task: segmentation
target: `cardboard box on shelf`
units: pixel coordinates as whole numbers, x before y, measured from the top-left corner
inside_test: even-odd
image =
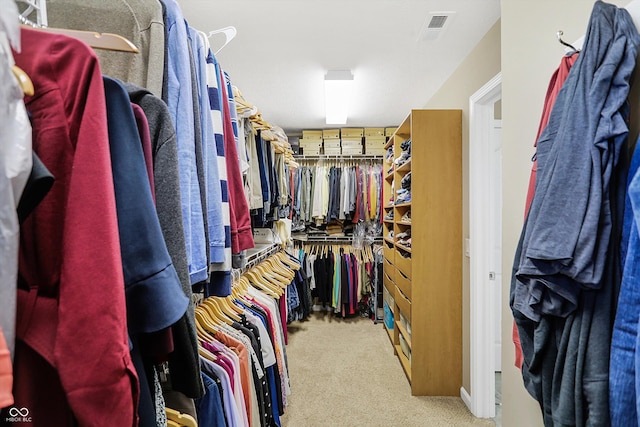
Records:
[[[362,138],[364,135],[364,128],[341,128],[341,136],[343,139],[346,138]]]
[[[341,148],[339,147],[337,148],[325,148],[324,150],[324,154],[327,155],[335,155],[337,156],[342,154]]]
[[[340,129],[324,129],[322,132],[322,138],[325,139],[339,139],[340,137]]]
[[[360,149],[358,150],[362,150],[362,143],[360,142],[344,142],[343,140],[342,147],[344,149],[355,150]]]
[[[339,139],[335,140],[336,139],[331,140],[327,139],[328,140],[324,140],[324,147],[326,152],[326,149],[340,149],[341,147],[341,143]]]
[[[341,140],[344,146],[345,143],[349,145],[358,144],[362,144],[362,137],[345,137],[343,136]]]
[[[302,131],[303,139],[322,139],[322,130],[304,130]]]
[[[375,127],[377,128],[364,128],[364,135],[365,137],[372,136],[384,136],[385,134],[385,128],[379,127]]]
[[[318,155],[321,153],[322,145],[322,139],[299,139],[299,153],[303,155]]]
[[[386,152],[385,147],[387,140],[387,138],[383,136],[373,136],[365,138],[365,150],[366,154],[375,155],[384,155]]]
[[[307,156],[317,156],[321,154],[321,150],[320,147],[316,148],[306,147],[308,148],[301,146],[299,150],[300,151],[300,155]]]
[[[363,154],[363,151],[362,146],[354,147],[344,147],[343,145],[342,150],[342,154],[345,155],[359,155]]]
[[[384,149],[384,147],[375,146],[366,146],[365,149],[365,154],[370,155],[381,155],[381,156],[386,154],[387,150]]]

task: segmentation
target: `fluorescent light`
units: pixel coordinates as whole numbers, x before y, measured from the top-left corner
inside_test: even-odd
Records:
[[[353,79],[353,75],[350,70],[333,70],[326,73],[325,78],[325,104],[326,124],[346,124],[351,95]]]

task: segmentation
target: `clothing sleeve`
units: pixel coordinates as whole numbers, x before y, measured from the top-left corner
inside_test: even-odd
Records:
[[[108,127],[122,259],[126,293],[128,328],[132,333],[147,333],[156,332],[172,325],[186,312],[188,299],[182,291],[179,279],[168,254],[151,194],[141,144],[127,93],[120,83],[113,79],[104,76],[108,122]]]
[[[58,306],[58,324],[54,349],[54,356],[60,379],[69,403],[80,426],[113,426],[113,414],[118,414],[118,423],[123,426],[135,424],[138,395],[138,379],[129,355],[126,321],[124,286],[108,139],[104,90],[98,61],[89,49],[86,55],[81,55],[79,44],[65,37],[51,49],[53,72],[58,76],[70,125],[71,143],[75,145],[75,154],[69,180],[65,210]]]
[[[229,102],[223,102],[223,109],[225,144],[225,151],[227,167],[227,177],[229,188],[229,194],[231,221],[232,245],[232,253],[239,253],[244,250],[254,247],[254,243],[251,226],[251,220],[248,205],[244,191],[244,186],[242,180],[233,130],[232,126],[229,106]],[[221,72],[221,84],[219,89],[223,91],[223,100],[228,100],[224,76]]]

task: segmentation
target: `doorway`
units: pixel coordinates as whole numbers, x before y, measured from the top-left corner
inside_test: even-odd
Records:
[[[501,98],[501,74],[498,74],[470,97],[469,188],[469,219],[470,297],[470,390],[461,389],[461,396],[474,416],[482,418],[492,418],[496,416],[496,380],[500,378],[495,373],[500,371],[501,323],[502,261],[501,234],[502,227],[501,120],[496,104]]]

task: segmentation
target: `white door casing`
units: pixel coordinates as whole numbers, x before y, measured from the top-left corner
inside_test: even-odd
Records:
[[[470,391],[461,388],[461,396],[474,416],[482,418],[490,418],[495,416],[495,334],[496,314],[501,310],[501,306],[495,302],[495,290],[489,277],[492,270],[491,259],[496,257],[490,238],[491,220],[491,195],[489,189],[491,185],[491,176],[489,166],[493,155],[492,138],[494,119],[494,103],[501,98],[501,72],[470,97],[469,150],[469,196],[470,222],[469,226],[470,270]]]

